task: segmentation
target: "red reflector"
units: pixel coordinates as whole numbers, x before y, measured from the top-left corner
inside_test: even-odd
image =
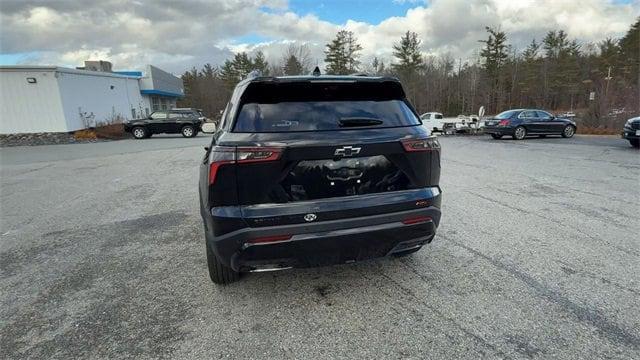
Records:
[[[292,235],[276,235],[272,236],[260,237],[252,239],[251,239],[247,242],[253,244],[260,243],[264,243],[277,242],[290,240],[292,237]]]
[[[227,164],[235,163],[235,161],[233,160],[224,160],[226,161],[222,161],[214,162],[210,164],[209,177],[209,185],[213,185],[215,182],[218,170],[220,166]]]
[[[403,224],[408,225],[414,224],[431,221],[432,219],[431,217],[427,216],[417,216],[419,217],[415,217],[404,219],[402,222]]]
[[[498,125],[499,126],[508,126],[510,124],[509,120],[501,120]]]

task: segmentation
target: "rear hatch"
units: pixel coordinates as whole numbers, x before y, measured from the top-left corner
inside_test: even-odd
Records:
[[[418,117],[406,100],[401,85],[396,81],[352,81],[260,82],[250,84],[240,102],[232,132],[225,134],[220,143],[228,149],[236,148],[235,170],[239,203],[246,221],[252,226],[265,226],[304,222],[304,215],[313,214],[313,221],[406,210],[432,205],[428,199],[434,196],[432,187],[437,189],[440,171],[439,156],[439,145],[420,124]]]

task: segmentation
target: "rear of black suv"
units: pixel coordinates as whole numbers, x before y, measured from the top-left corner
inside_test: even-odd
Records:
[[[202,161],[199,186],[202,215],[205,227],[207,256],[211,278],[215,283],[228,283],[237,279],[240,272],[264,271],[345,263],[390,255],[404,255],[418,250],[433,239],[440,219],[440,145],[420,123],[419,117],[406,99],[401,85],[395,78],[310,76],[306,77],[258,78],[243,81],[237,86],[224,114],[222,123]]]

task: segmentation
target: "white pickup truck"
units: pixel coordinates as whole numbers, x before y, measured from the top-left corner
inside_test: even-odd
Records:
[[[449,130],[453,132],[464,132],[469,130],[478,128],[478,116],[474,115],[467,116],[463,115],[459,115],[456,117],[443,117],[442,113],[434,112],[427,112],[420,116],[424,126],[431,131],[438,132],[445,132],[445,130]],[[445,129],[445,124],[453,124],[449,129]]]

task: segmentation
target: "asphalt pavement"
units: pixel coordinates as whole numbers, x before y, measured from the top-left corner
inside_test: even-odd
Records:
[[[198,208],[197,189],[198,165],[210,138],[204,134],[192,139],[170,136],[87,144],[1,148],[0,156],[0,359],[140,358],[350,358],[467,359],[490,358],[523,359],[640,359],[640,153],[619,138],[590,136],[498,141],[485,137],[442,137],[442,162],[443,218],[434,242],[413,256],[329,267],[251,274],[227,287],[213,285],[207,276],[203,230]]]

